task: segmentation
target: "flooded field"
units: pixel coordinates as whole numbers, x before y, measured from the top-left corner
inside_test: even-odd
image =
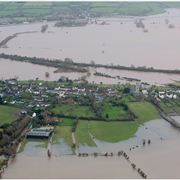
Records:
[[[7,44],[7,48],[1,48],[0,52],[30,56],[36,56],[48,58],[54,58],[63,59],[67,57],[72,59],[77,62],[88,62],[95,61],[96,63],[109,64],[116,64],[128,66],[133,65],[138,66],[159,67],[157,68],[175,69],[180,67],[179,54],[180,48],[179,44],[180,40],[179,34],[180,30],[180,10],[171,9],[167,13],[159,15],[153,16],[142,17],[143,21],[148,32],[143,32],[142,28],[137,28],[134,22],[137,18],[133,17],[128,18],[111,18],[99,19],[97,20],[99,24],[89,24],[84,27],[80,27],[60,28],[54,27],[54,22],[48,23],[49,27],[46,33],[40,33],[42,23],[1,27],[0,40],[1,40],[8,36],[18,32],[37,31],[39,32],[35,33],[21,34],[11,40]],[[173,24],[175,28],[169,28],[165,21],[167,19],[169,20],[169,24]],[[107,25],[99,25],[103,20],[107,21]]]
[[[141,80],[142,82],[146,82],[150,84],[163,84],[172,83],[174,81],[179,81],[180,79],[180,75],[170,74],[159,73],[143,72],[130,71],[124,70],[112,70],[103,68],[99,68],[98,67],[97,72],[100,72],[108,74],[112,76],[120,76],[120,78],[126,77],[131,78],[135,78]],[[122,81],[123,80],[114,79],[110,79],[108,80],[114,82],[113,81],[117,83],[118,82],[127,82],[126,80]],[[89,77],[89,79],[93,79],[93,77]],[[104,77],[101,79],[109,79]],[[107,83],[109,81],[107,80],[106,80]]]
[[[160,73],[150,73],[140,72],[121,70],[113,70],[102,68],[93,69],[92,67],[90,70],[90,75],[86,76],[88,75],[85,73],[70,72],[66,73],[67,72],[61,72],[55,73],[53,72],[57,69],[55,68],[49,67],[32,64],[23,62],[19,62],[2,59],[0,59],[0,79],[6,79],[13,78],[17,77],[20,80],[38,79],[51,81],[55,80],[59,80],[59,78],[63,77],[67,77],[70,79],[75,80],[80,79],[85,77],[86,80],[91,83],[95,82],[96,83],[100,83],[102,82],[108,84],[128,83],[126,82],[135,83],[137,82],[131,82],[127,80],[123,79],[123,77],[131,78],[135,78],[141,80],[142,82],[146,82],[150,84],[165,84],[180,80],[180,75],[172,75]],[[115,77],[116,76],[120,76],[121,79],[115,78],[109,78],[97,76],[94,75],[95,71],[108,74]],[[49,73],[49,77],[48,78],[44,75],[47,71]]]
[[[67,76],[67,74],[69,78],[74,79],[81,77],[83,75],[80,73],[54,73],[54,70],[55,72],[56,68],[49,67],[37,65],[32,64],[23,62],[19,62],[7,60],[4,60],[0,59],[0,79],[6,79],[13,78],[17,77],[20,80],[27,80],[31,79],[36,80],[34,79],[38,78],[42,80],[57,80],[62,76]],[[45,75],[46,71],[47,72],[49,73],[49,77],[47,78]]]
[[[92,157],[82,158],[72,156],[53,157],[50,161],[48,158],[36,157],[28,157],[23,155],[17,157],[8,169],[8,171],[4,174],[3,178],[46,178],[44,179],[51,178],[107,178],[120,178],[118,177],[125,178],[141,178],[130,166],[125,159],[121,158],[120,159],[114,158],[110,158],[100,157],[96,158]],[[21,173],[25,171],[27,173]],[[112,166],[115,167],[116,168],[112,168]]]
[[[45,33],[41,33],[41,27],[43,23],[38,23],[23,25],[2,26],[0,32],[0,42],[6,37],[15,33],[31,31],[37,31],[36,33],[20,34],[8,42],[6,48],[0,48],[0,53],[15,54],[26,56],[34,56],[55,59],[71,58],[76,62],[84,62],[88,63],[92,61],[96,63],[109,64],[115,64],[127,66],[141,66],[154,67],[164,69],[180,69],[180,35],[180,10],[172,9],[161,15],[142,17],[147,32],[144,32],[142,28],[137,28],[134,22],[136,17],[122,17],[97,19],[98,24],[89,24],[84,27],[60,28],[53,27],[55,22],[48,22],[48,29]],[[71,147],[61,138],[55,143],[51,145],[52,157],[48,159],[47,155],[48,141],[28,141],[22,145],[21,150],[5,171],[2,177],[5,178],[141,178],[137,172],[133,170],[131,166],[124,158],[115,156],[111,157],[96,157],[92,156],[86,157],[77,157]],[[95,152],[101,153],[110,152],[117,154],[118,151],[123,150],[130,156],[131,161],[135,163],[138,167],[142,168],[149,178],[179,178],[180,174],[179,170],[180,164],[179,154],[180,150],[180,130],[173,127],[165,120],[160,119],[150,121],[140,126],[134,137],[127,140],[115,143],[110,143],[94,139],[96,147],[92,147],[80,144],[75,152],[87,152],[91,154]],[[129,82],[122,77],[135,78],[151,84],[164,84],[180,80],[180,75],[174,75],[159,73],[150,73],[120,70],[108,70],[103,68],[91,69],[88,77],[86,73],[67,73],[63,72],[57,73],[53,72],[57,69],[49,67],[0,59],[0,79],[5,79],[17,77],[20,80],[38,79],[47,80],[57,80],[63,76],[73,79],[79,79],[84,78],[90,82],[112,84]],[[121,78],[108,78],[93,75],[95,71],[114,76],[118,76]],[[142,139],[151,140],[151,144],[143,146]],[[170,24],[174,25],[173,28],[169,28],[166,19],[168,19]],[[101,21],[106,21],[108,25],[100,25]],[[49,72],[49,78],[45,76],[46,72]],[[179,116],[175,118],[179,121]]]
[[[0,38],[1,42],[5,38],[16,33],[21,33],[7,43],[5,48],[0,48],[0,53],[15,54],[26,56],[34,56],[55,59],[71,58],[76,62],[84,62],[88,63],[92,61],[103,64],[115,64],[127,66],[141,66],[154,67],[164,69],[177,69],[180,67],[179,54],[180,48],[179,44],[180,40],[179,36],[180,28],[180,10],[170,9],[164,14],[152,16],[142,17],[143,21],[148,32],[143,32],[142,28],[137,28],[134,22],[137,18],[133,17],[124,17],[97,19],[98,24],[89,24],[84,27],[78,27],[60,28],[54,27],[54,22],[48,22],[48,29],[46,33],[41,33],[41,27],[43,23],[38,23],[22,25],[1,26]],[[78,79],[87,75],[80,73],[66,73],[62,72],[54,74],[54,68],[49,68],[42,66],[16,62],[12,62],[5,60],[0,60],[0,78],[6,79],[8,78],[19,77],[19,79],[33,79],[37,78],[45,80],[57,80],[62,76],[68,77],[71,79]],[[139,80],[152,84],[163,84],[173,82],[173,80],[180,80],[180,75],[173,75],[158,73],[149,73],[120,70],[109,70],[101,68],[95,70],[115,76],[141,79]],[[85,78],[90,82],[100,83],[101,82],[110,84],[127,82],[126,81],[103,77],[98,77],[93,75],[94,69],[91,70],[91,75]],[[169,28],[165,22],[168,18],[169,24],[174,24],[174,28]],[[45,72],[49,72],[50,75],[49,79],[45,78]],[[106,21],[108,25],[100,25],[101,21]]]
[[[50,160],[47,156],[47,149],[43,146],[43,142],[33,142],[31,141],[26,144],[23,151],[17,155],[17,157],[10,164],[3,175],[3,178],[141,178],[138,174],[123,157],[96,157],[92,156],[86,157],[78,157],[74,155],[67,155],[68,146],[62,141],[52,146],[52,157]],[[180,145],[179,139],[180,135],[180,130],[173,127],[167,122],[161,119],[159,120],[153,120],[146,123],[142,126],[140,126],[134,137],[128,140],[117,143],[109,143],[96,140],[97,147],[80,146],[78,150],[80,152],[87,152],[91,153],[95,152],[99,152],[103,153],[107,151],[116,153],[120,150],[124,150],[130,157],[131,162],[133,162],[147,174],[149,178],[179,178],[180,175],[179,170],[180,160],[176,157],[179,155]],[[151,144],[143,146],[142,143],[142,139],[151,139]],[[23,171],[27,173],[20,173]]]

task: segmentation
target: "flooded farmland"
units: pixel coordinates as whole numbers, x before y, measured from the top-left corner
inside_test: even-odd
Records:
[[[55,59],[59,59],[72,58],[74,62],[84,62],[88,63],[92,61],[96,63],[129,66],[142,66],[169,69],[180,69],[180,35],[180,10],[172,9],[163,14],[145,17],[142,17],[144,23],[147,30],[146,32],[136,26],[134,22],[136,17],[122,17],[97,19],[98,24],[89,24],[84,27],[58,28],[53,26],[55,22],[48,22],[48,30],[44,33],[39,32],[43,23],[38,23],[23,25],[2,26],[0,31],[0,42],[6,37],[16,33],[31,31],[35,31],[37,33],[20,34],[16,37],[8,41],[5,48],[0,48],[0,53],[15,54],[34,57],[34,56]],[[52,156],[50,160],[47,156],[47,142],[27,141],[21,150],[2,175],[3,178],[142,178],[138,174],[125,159],[116,156],[110,157],[96,157],[92,156],[86,157],[77,157],[70,146],[63,139],[59,139],[56,143],[52,144]],[[94,139],[97,147],[92,147],[80,144],[76,152],[100,153],[109,152],[117,153],[120,149],[126,151],[130,158],[138,167],[142,168],[149,178],[179,178],[180,174],[179,171],[180,161],[179,157],[180,145],[180,130],[173,127],[165,120],[160,119],[150,121],[140,126],[134,137],[127,140],[115,143],[111,143]],[[0,59],[0,79],[18,78],[20,80],[39,79],[52,81],[57,80],[62,77],[67,77],[73,80],[85,78],[88,82],[112,84],[123,83],[129,82],[122,78],[135,78],[141,81],[151,84],[165,84],[180,80],[180,74],[173,75],[162,73],[139,72],[123,70],[113,70],[102,68],[89,68],[90,74],[82,73],[67,73],[63,72],[55,73],[56,68],[49,67],[32,64]],[[96,71],[120,78],[110,78],[97,76],[93,75]],[[151,139],[151,144],[142,146],[142,139]],[[169,28],[165,21],[167,18],[175,28]],[[108,25],[100,25],[101,21],[106,21]],[[46,72],[49,72],[49,77],[45,77]],[[179,116],[175,118],[179,121]]]
[[[41,33],[40,30],[43,23],[37,23],[22,25],[1,26],[0,39],[2,41],[6,37],[16,33],[20,33],[16,37],[8,41],[5,48],[0,48],[0,52],[3,53],[34,57],[34,56],[55,59],[71,58],[76,62],[83,62],[88,63],[92,61],[96,63],[129,66],[142,66],[159,68],[164,69],[177,69],[180,67],[179,54],[180,48],[179,44],[180,20],[180,10],[170,9],[164,14],[152,16],[142,17],[145,26],[148,30],[148,32],[143,32],[141,28],[137,28],[134,22],[137,18],[133,17],[123,17],[98,19],[99,24],[89,24],[83,27],[68,27],[60,28],[54,27],[54,22],[49,22],[47,33]],[[0,77],[5,79],[17,76],[20,79],[33,79],[37,78],[42,79],[46,79],[44,75],[47,70],[50,74],[49,80],[58,80],[61,76],[65,76],[71,79],[78,79],[85,75],[81,73],[54,73],[55,68],[49,68],[41,66],[28,64],[25,63],[13,62],[13,68],[9,68],[10,61],[0,59]],[[174,75],[158,73],[153,73],[137,72],[121,70],[110,70],[99,68],[97,72],[105,72],[112,75],[131,78],[133,77],[145,82],[152,84],[162,84],[169,83],[175,80],[180,80],[180,75]],[[95,77],[92,72],[87,78],[88,82],[105,83],[115,83],[124,82],[117,79],[110,79],[103,77]],[[176,27],[170,29],[165,22],[166,19]],[[107,21],[107,25],[99,25],[103,20]],[[19,66],[22,71],[18,71]],[[168,51],[163,50],[168,48]]]
[[[37,65],[32,64],[23,62],[18,62],[7,60],[2,60],[1,58],[0,63],[0,79],[6,79],[13,78],[17,77],[20,80],[28,80],[32,79],[34,80],[37,78],[43,80],[57,80],[62,76],[66,76],[67,73],[55,73],[53,72],[57,69],[55,68],[49,67]],[[82,76],[82,74],[80,73],[68,73],[68,77],[72,79],[78,78]],[[49,73],[49,77],[47,78],[45,75],[46,71],[47,72]]]
[[[7,44],[7,48],[1,48],[0,52],[29,56],[33,57],[33,56],[49,58],[56,58],[58,59],[71,58],[76,62],[89,62],[94,61],[101,64],[117,64],[127,66],[135,65],[136,66],[143,66],[169,69],[175,69],[180,67],[179,56],[180,47],[179,45],[180,39],[179,35],[180,29],[180,10],[172,9],[165,14],[152,16],[142,17],[143,21],[148,32],[143,32],[142,28],[137,28],[134,22],[137,18],[133,17],[128,18],[116,18],[98,19],[98,22],[107,21],[107,25],[92,24],[82,27],[68,27],[60,28],[54,27],[54,22],[48,23],[48,29],[46,33],[41,33],[40,31],[42,23],[38,23],[26,25],[14,25],[5,27],[1,27],[0,39],[2,40],[6,37],[15,33],[33,31],[39,31],[36,33],[21,34],[11,40]],[[174,28],[169,28],[165,21],[167,18],[170,23],[174,25]]]
[[[126,83],[131,81],[122,78],[135,78],[141,81],[142,82],[146,82],[150,84],[157,84],[155,85],[171,83],[175,81],[179,81],[180,79],[180,75],[171,74],[157,73],[143,72],[139,72],[123,70],[113,70],[102,68],[95,68],[97,69],[91,68],[90,71],[90,75],[85,74],[87,73],[69,72],[61,72],[55,73],[56,69],[56,68],[37,65],[23,62],[19,62],[2,59],[0,59],[0,79],[4,79],[17,78],[20,80],[34,80],[37,78],[41,80],[45,80],[50,81],[58,80],[62,77],[68,77],[69,79],[76,80],[84,78],[89,82],[92,83],[100,83],[102,82],[106,84],[111,84]],[[121,79],[115,78],[111,78],[96,76],[94,75],[95,71],[108,74],[115,77],[119,75]],[[49,73],[49,77],[46,77],[45,74],[47,72]],[[135,82],[130,82],[133,83],[137,83]]]
[[[141,178],[136,171],[134,171],[128,162],[124,159],[115,155],[114,157],[103,157],[99,156],[95,158],[94,156],[84,157],[78,157],[75,155],[68,155],[62,150],[67,150],[68,146],[62,142],[52,146],[52,157],[50,160],[47,156],[47,149],[42,146],[42,142],[36,142],[30,142],[26,144],[23,151],[17,155],[17,156],[10,164],[3,174],[3,178],[78,178]],[[107,151],[116,153],[120,150],[125,150],[130,157],[131,162],[134,162],[138,167],[142,168],[149,178],[179,178],[179,169],[180,161],[177,157],[179,153],[180,147],[179,139],[180,135],[180,131],[172,126],[164,120],[160,119],[161,120],[153,120],[146,123],[142,126],[140,126],[134,137],[128,140],[117,143],[109,143],[96,140],[97,148],[85,147],[80,147],[78,151],[83,152],[103,152]],[[142,146],[142,139],[151,139],[151,144],[149,145]],[[27,172],[22,175],[21,171]],[[135,147],[134,149],[128,150],[133,147]]]

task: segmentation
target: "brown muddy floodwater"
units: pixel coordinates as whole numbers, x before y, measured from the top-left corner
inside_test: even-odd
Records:
[[[38,78],[42,80],[57,80],[62,76],[67,76],[72,79],[78,78],[82,76],[82,74],[80,73],[55,73],[53,72],[57,69],[55,68],[49,67],[32,64],[23,62],[19,62],[7,60],[0,59],[0,79],[6,79],[18,77],[19,80],[27,80],[31,79],[36,80],[34,79]],[[47,73],[48,71],[50,76],[47,78],[45,75],[46,71]]]
[[[128,66],[132,65],[141,66],[154,67],[164,69],[180,69],[180,35],[180,10],[174,9],[169,9],[166,13],[158,15],[142,17],[145,27],[149,31],[145,33],[142,29],[136,27],[134,22],[137,17],[122,17],[98,19],[98,23],[101,23],[104,19],[109,25],[89,24],[84,27],[58,28],[53,26],[55,22],[48,22],[48,29],[46,33],[41,33],[41,27],[43,23],[38,23],[23,25],[1,26],[0,39],[1,40],[15,33],[36,31],[36,33],[32,33],[20,34],[16,37],[8,42],[6,48],[0,48],[0,53],[2,52],[12,54],[16,54],[25,56],[63,59],[67,57],[71,58],[76,62],[85,62],[87,63],[93,61],[97,63],[108,64],[116,64]],[[60,76],[65,76],[71,79],[77,79],[85,75],[84,74],[78,73],[61,73],[53,74],[54,68],[47,68],[42,66],[30,65],[24,63],[14,62],[12,68],[10,62],[3,63],[1,59],[0,64],[0,78],[6,79],[10,77],[18,76],[21,79],[32,79],[36,78],[45,79],[44,75],[47,70],[50,74],[49,80],[58,80]],[[118,70],[109,70],[101,68],[96,71],[104,72],[114,76],[133,78],[137,78],[144,82],[152,84],[163,84],[172,82],[173,80],[180,81],[180,75],[173,75],[157,73],[151,73],[137,72]],[[121,80],[102,77],[96,77],[92,75],[86,78],[90,82],[114,84],[126,82]],[[168,24],[164,23],[167,18],[170,24],[175,25],[175,28],[168,28]]]
[[[93,158],[95,157],[82,158],[66,156],[58,157],[54,157],[49,160],[48,158],[20,156],[12,163],[12,166],[7,170],[7,174],[4,174],[3,178],[46,178],[44,179],[51,178],[140,178],[137,172],[133,171],[133,170],[124,158],[107,158],[103,157]]]
[[[54,23],[48,23],[48,29],[46,33],[41,33],[41,25],[45,23],[38,23],[26,25],[1,26],[0,40],[15,33],[30,31],[39,31],[36,33],[22,34],[7,43],[8,48],[1,48],[0,52],[30,56],[34,56],[63,59],[67,57],[71,58],[77,62],[89,62],[93,60],[97,63],[108,64],[116,64],[128,66],[132,64],[136,66],[150,66],[167,69],[180,69],[180,35],[180,10],[171,9],[166,13],[159,15],[144,17],[143,21],[148,32],[143,32],[143,30],[136,27],[134,23],[135,18],[104,18],[110,25],[104,25],[90,24],[84,27],[60,28],[53,27]],[[36,146],[33,142],[28,142],[23,151],[17,155],[15,159],[9,165],[3,174],[3,178],[141,178],[137,172],[133,170],[129,163],[123,157],[96,157],[87,157],[81,158],[66,154],[71,153],[70,148],[61,139],[59,143],[53,146],[52,158],[48,160],[46,148]],[[174,128],[168,123],[162,119],[150,121],[139,127],[135,137],[129,139],[118,143],[107,143],[96,139],[97,148],[93,148],[81,145],[78,150],[80,152],[116,152],[120,150],[125,150],[130,157],[130,160],[143,170],[147,174],[149,178],[180,178],[180,171],[179,173],[180,161],[179,155],[180,149],[180,130]],[[72,79],[77,79],[87,74],[75,73],[54,73],[55,68],[50,68],[42,66],[5,60],[0,60],[0,79],[12,78],[16,76],[20,79],[33,79],[37,78],[47,80],[57,80],[62,76],[70,77]],[[180,80],[180,75],[171,75],[156,73],[149,73],[126,71],[108,70],[100,68],[95,71],[106,73],[113,76],[136,78],[152,84],[162,84],[171,82],[174,80]],[[93,76],[95,69],[91,69],[91,76],[87,77],[88,82],[120,83],[120,80]],[[142,146],[142,139],[152,139],[151,145]],[[175,25],[175,28],[169,29],[164,19],[168,19],[170,23]],[[50,73],[49,79],[45,79],[45,71]],[[136,149],[129,150],[132,146],[138,146]],[[97,22],[101,22],[100,18]]]
[[[18,77],[19,80],[26,80],[40,78],[38,79],[50,81],[57,80],[62,77],[68,77],[68,78],[73,80],[77,79],[81,79],[84,76],[86,76],[86,80],[91,83],[93,82],[97,83],[101,83],[102,82],[106,84],[130,83],[132,83],[133,84],[137,82],[130,82],[126,80],[115,78],[109,78],[97,76],[92,75],[95,71],[108,74],[115,77],[116,76],[132,78],[136,78],[142,81],[142,82],[146,82],[150,84],[157,84],[155,85],[171,83],[175,81],[179,81],[180,79],[180,75],[167,74],[161,73],[153,73],[137,72],[133,71],[117,70],[112,70],[103,68],[99,68],[95,69],[91,68],[90,71],[91,72],[90,76],[87,76],[86,73],[68,72],[69,73],[63,72],[55,73],[53,72],[57,69],[55,68],[49,67],[32,64],[29,63],[12,61],[4,59],[0,59],[0,79],[6,79]],[[50,76],[47,78],[45,75],[46,72],[49,72]]]
[[[62,144],[58,147],[53,145],[52,149],[53,153],[50,160],[47,156],[47,148],[39,147],[37,142],[28,142],[23,151],[17,155],[15,159],[9,164],[2,177],[5,178],[141,178],[137,171],[133,170],[129,162],[122,157],[96,157],[91,156],[87,157],[80,157],[69,155],[65,155],[62,150],[62,154],[57,153],[63,149],[68,149]],[[180,130],[173,127],[167,122],[164,120],[160,119],[150,121],[139,127],[137,132],[134,137],[128,140],[117,143],[109,143],[96,140],[97,148],[92,150],[92,152],[112,152],[116,153],[120,150],[124,150],[129,156],[131,162],[135,163],[137,167],[142,169],[147,174],[148,178],[179,178],[180,176],[179,168],[180,164],[179,154],[180,150]],[[151,139],[151,144],[149,145],[142,146],[142,139]],[[87,146],[86,148],[77,150],[80,152],[88,152],[92,148]],[[135,149],[129,150],[130,147],[135,147]]]
[[[40,31],[36,33],[21,34],[7,43],[8,48],[1,48],[0,52],[30,56],[36,56],[48,58],[56,58],[63,59],[67,57],[71,58],[77,62],[89,62],[93,60],[97,63],[108,64],[116,64],[128,66],[132,64],[136,66],[143,66],[163,68],[169,69],[169,68],[173,69],[180,68],[180,35],[179,37],[180,29],[180,9],[171,9],[166,13],[159,15],[143,17],[143,21],[148,32],[143,32],[142,28],[137,28],[134,22],[137,17],[132,18],[121,18],[123,17],[98,19],[99,24],[103,20],[107,21],[108,25],[90,24],[84,27],[69,27],[60,28],[54,27],[54,22],[48,23],[48,29],[46,33],[40,33],[42,23],[38,23],[26,25],[17,25],[1,27],[0,40],[1,40],[8,36],[18,32]],[[169,24],[173,24],[175,28],[169,28],[164,19],[169,19]]]

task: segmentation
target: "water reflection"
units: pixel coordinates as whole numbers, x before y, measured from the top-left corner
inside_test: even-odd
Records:
[[[65,139],[60,139],[59,142],[58,141],[55,145],[54,143],[51,147],[53,157],[54,156],[68,155],[72,155],[73,153],[72,148],[65,143],[64,140]]]

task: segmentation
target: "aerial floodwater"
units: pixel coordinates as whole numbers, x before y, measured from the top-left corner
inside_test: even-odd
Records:
[[[5,80],[0,85],[0,106],[9,108],[16,106],[14,116],[18,114],[18,120],[12,122],[13,125],[6,123],[1,130],[0,126],[1,133],[7,133],[2,135],[1,139],[6,138],[8,133],[14,137],[19,124],[25,126],[21,133],[22,139],[14,140],[9,145],[17,145],[17,151],[11,156],[5,154],[8,158],[7,168],[2,167],[1,177],[6,179],[15,178],[103,178],[180,178],[180,168],[180,130],[168,121],[168,117],[173,117],[176,122],[180,123],[180,89],[178,85],[180,81],[180,9],[167,9],[165,13],[161,14],[141,17],[137,16],[122,16],[94,18],[86,26],[72,27],[55,27],[55,21],[48,21],[15,25],[1,25],[0,30],[0,44],[7,38],[11,37],[0,49],[0,80]],[[39,127],[46,125],[53,129],[47,139],[42,139],[41,133],[47,134]],[[138,28],[135,22],[140,19],[144,22],[145,29]],[[85,71],[80,71],[65,67],[69,65],[81,67]],[[35,136],[38,131],[38,139],[28,139],[28,132]],[[135,69],[123,69],[111,67],[128,66]],[[49,28],[42,34],[41,29],[44,24]],[[6,145],[0,148],[1,152],[11,148]],[[14,59],[5,57],[5,55],[19,55]],[[54,60],[65,60],[66,64],[61,67],[60,62]],[[23,124],[19,121],[27,118],[31,119]],[[27,61],[28,57],[32,57],[33,61]],[[52,66],[48,65],[53,62],[58,64]],[[16,81],[18,80],[37,80],[35,81]],[[84,83],[83,79],[93,84]],[[34,62],[39,58],[40,64]],[[32,133],[34,127],[36,129],[36,133]],[[170,86],[158,86],[168,84]],[[109,65],[108,68],[102,65]],[[83,63],[87,66],[79,65]]]
[[[10,161],[9,167],[5,171],[2,177],[5,178],[57,178],[115,178],[141,178],[135,170],[133,170],[129,163],[124,158],[116,156],[112,157],[79,157],[67,154],[62,151],[63,147],[68,152],[64,145],[58,146],[52,145],[52,157],[50,160],[47,156],[47,149],[42,146],[42,141],[41,143],[37,141],[36,143],[32,142],[27,143],[23,149],[11,163]],[[127,140],[116,143],[110,143],[96,140],[97,145],[96,150],[102,153],[108,151],[117,152],[117,150],[126,150],[132,162],[145,171],[149,178],[179,178],[179,171],[180,161],[178,157],[180,149],[180,144],[179,140],[180,136],[180,131],[171,126],[169,123],[162,119],[157,119],[149,122],[140,127],[134,137]],[[149,138],[153,141],[151,145],[142,146],[141,142],[143,138]],[[88,150],[94,152],[93,148],[88,146],[83,150]],[[130,151],[129,147],[137,147]],[[82,151],[82,149],[77,150]]]
[[[127,17],[105,18],[101,18],[97,19],[97,24],[91,24],[81,27],[54,27],[55,22],[48,22],[48,29],[45,33],[41,33],[40,29],[44,23],[38,23],[19,25],[2,26],[0,36],[1,42],[4,38],[17,33],[19,33],[16,37],[8,41],[5,47],[0,49],[0,53],[15,54],[23,56],[37,57],[41,57],[53,59],[61,59],[70,58],[75,62],[83,62],[88,63],[93,62],[101,64],[110,64],[126,66],[142,66],[166,69],[178,69],[180,66],[179,56],[180,46],[179,47],[180,38],[179,34],[180,30],[180,10],[174,9],[169,9],[166,13],[158,15],[142,17],[146,30],[145,32],[141,28],[137,28],[134,22],[138,17]],[[127,77],[136,77],[141,80],[153,84],[165,84],[180,79],[180,75],[174,75],[154,73],[143,73],[124,71],[112,71],[116,75],[121,75]],[[37,67],[37,78],[44,79],[44,71],[49,71],[51,75],[49,80],[57,80],[62,76],[66,76],[72,79],[72,75],[60,73],[54,75],[52,69],[50,69]],[[22,78],[21,74],[15,70],[16,66],[14,61],[14,69],[5,68],[0,71],[0,78],[6,78],[18,76],[20,80]],[[92,82],[91,78],[98,83],[102,81],[106,83],[117,83],[120,81],[104,78],[91,76],[86,79]],[[35,75],[32,66],[30,65],[25,64],[20,65],[24,70],[28,69],[32,69],[32,79]],[[174,25],[174,28],[169,28],[165,21],[167,18],[170,23]],[[5,60],[0,59],[0,67],[2,67]],[[78,78],[84,75],[76,73],[74,77]],[[27,71],[27,77],[25,73],[23,78],[28,79],[30,75]],[[106,25],[101,25],[102,20],[106,22]],[[8,76],[5,74],[12,74]]]
[[[142,17],[146,28],[149,32],[143,32],[142,28],[137,28],[134,22],[137,17],[125,18],[120,17],[114,18],[97,19],[98,24],[89,24],[83,27],[66,27],[60,28],[54,27],[55,22],[48,23],[48,29],[46,33],[41,33],[40,30],[42,23],[38,23],[25,25],[16,25],[1,27],[0,39],[2,40],[6,37],[15,33],[31,31],[37,31],[37,33],[27,33],[21,34],[7,43],[7,48],[0,49],[0,52],[29,56],[33,57],[34,56],[49,58],[56,58],[58,59],[71,58],[76,62],[88,62],[95,61],[96,63],[107,64],[115,64],[129,66],[133,65],[138,66],[156,67],[160,68],[169,69],[169,68],[174,69],[180,67],[179,54],[180,48],[179,44],[180,40],[179,34],[180,30],[180,10],[172,9],[163,14],[151,16]],[[169,28],[165,21],[167,18],[170,23],[174,25],[174,28]],[[100,25],[101,21],[106,21],[107,25]]]

